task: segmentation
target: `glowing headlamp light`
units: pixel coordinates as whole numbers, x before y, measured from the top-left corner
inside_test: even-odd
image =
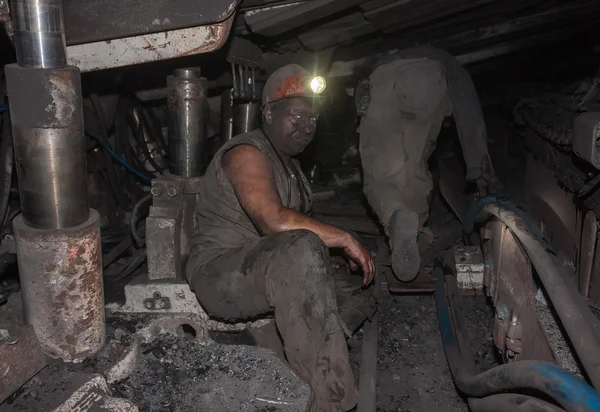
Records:
[[[310,85],[311,89],[313,93],[317,94],[321,94],[326,88],[326,80],[321,76],[316,76],[311,80]]]

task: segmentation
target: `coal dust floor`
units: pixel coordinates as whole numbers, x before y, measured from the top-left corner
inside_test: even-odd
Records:
[[[435,303],[432,295],[401,295],[393,296],[386,294],[380,299],[377,392],[377,412],[465,412],[469,410],[465,401],[456,390],[446,361],[437,320]],[[492,334],[493,310],[486,302],[485,297],[462,297],[461,302],[461,312],[466,322],[472,343],[473,356],[481,372],[498,364],[494,353]],[[354,373],[358,376],[361,353],[361,332],[349,340],[350,355]]]
[[[266,349],[240,345],[202,345],[172,336],[163,336],[142,348],[142,362],[130,377],[112,386],[113,395],[131,400],[138,405],[140,412],[180,412],[213,411],[233,412],[244,411],[269,412],[295,412],[305,409],[310,395],[308,387]]]

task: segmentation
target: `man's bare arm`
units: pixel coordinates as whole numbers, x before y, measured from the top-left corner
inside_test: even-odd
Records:
[[[255,147],[248,145],[240,145],[233,148],[223,155],[222,162],[223,168],[227,177],[231,183],[242,207],[262,235],[271,235],[285,231],[299,229],[309,230],[318,235],[329,248],[343,248],[348,257],[362,268],[366,285],[371,282],[375,272],[374,263],[368,251],[349,233],[333,226],[321,222],[297,211],[287,208],[281,203],[272,171],[271,163],[267,156]]]

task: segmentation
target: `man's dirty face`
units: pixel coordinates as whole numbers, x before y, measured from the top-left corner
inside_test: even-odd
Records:
[[[289,98],[276,103],[265,110],[265,119],[268,124],[269,136],[280,151],[285,155],[291,157],[297,155],[302,152],[313,139],[316,131],[316,125],[319,113],[318,107],[318,103],[313,103],[310,99],[302,98]]]

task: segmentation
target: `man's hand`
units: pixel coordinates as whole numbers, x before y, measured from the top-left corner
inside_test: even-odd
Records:
[[[488,156],[485,156],[482,162],[482,175],[476,181],[477,186],[478,190],[478,196],[483,197],[491,194],[495,194],[503,190],[503,186],[495,174],[490,162]]]
[[[352,235],[348,234],[348,238],[344,243],[343,249],[349,260],[351,269],[356,270],[359,266],[362,270],[363,274],[363,286],[368,286],[373,280],[376,272],[373,258],[369,250],[366,248],[355,238]]]

